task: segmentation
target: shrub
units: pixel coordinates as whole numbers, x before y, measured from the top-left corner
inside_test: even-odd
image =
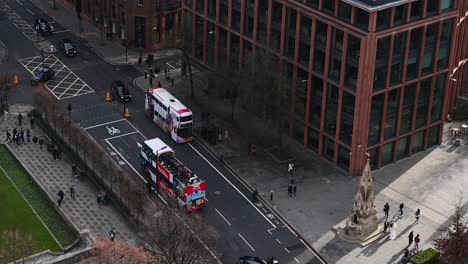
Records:
[[[426,264],[437,263],[437,259],[439,255],[439,254],[436,250],[432,248],[428,248],[428,249],[422,251],[410,258],[410,261],[415,264]]]

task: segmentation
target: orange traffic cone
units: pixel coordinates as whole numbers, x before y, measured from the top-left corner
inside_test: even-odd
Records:
[[[128,108],[125,108],[124,116],[127,118],[131,117],[130,116],[130,112],[129,114]]]
[[[16,87],[19,83],[19,80],[18,75],[15,74],[14,77],[13,83]]]
[[[108,102],[111,101],[110,93],[108,92],[107,92],[105,100]]]

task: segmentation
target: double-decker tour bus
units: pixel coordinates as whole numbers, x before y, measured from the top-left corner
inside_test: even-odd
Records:
[[[193,129],[192,112],[171,94],[165,89],[158,87],[153,87],[147,91],[145,101],[145,112],[152,120],[154,122],[166,132],[170,134],[171,138],[176,142],[181,143],[192,141]]]
[[[205,195],[206,189],[206,182],[198,177],[178,160],[175,158],[174,151],[161,140],[158,137],[150,140],[146,140],[143,144],[137,143],[141,150],[140,153],[142,169],[145,173],[146,180],[153,188],[157,188],[163,191],[172,197],[176,198],[182,208],[189,212],[198,210],[204,207],[206,203]]]

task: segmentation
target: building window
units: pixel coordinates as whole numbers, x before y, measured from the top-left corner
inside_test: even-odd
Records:
[[[339,82],[340,81],[341,71],[342,53],[343,49],[343,43],[344,35],[343,31],[333,28],[332,33],[331,54],[330,59],[329,74],[329,78],[337,82]]]
[[[204,14],[204,2],[206,1],[202,0],[195,0],[196,2],[196,11],[199,13]]]
[[[377,95],[372,98],[370,118],[369,122],[368,141],[368,146],[371,146],[380,142],[381,126],[383,113],[384,95],[382,94],[378,94],[380,95]]]
[[[192,38],[193,34],[183,34],[184,40],[184,48],[187,53],[188,54],[192,54]],[[192,32],[192,13],[188,11],[186,11],[185,14],[184,24],[185,32]]]
[[[429,129],[428,143],[428,147],[431,147],[436,145],[439,143],[439,139],[440,125],[436,125],[438,126],[434,126]]]
[[[300,29],[300,37],[299,54],[298,59],[299,63],[306,67],[308,67],[310,55],[310,47],[311,29],[312,19],[306,16],[303,16],[302,19]]]
[[[295,46],[296,24],[296,11],[290,8],[288,8],[286,23],[285,45],[285,55],[291,59],[293,59],[294,58]]]
[[[314,52],[314,57],[313,70],[316,72],[323,74],[325,62],[325,57],[327,38],[327,34],[328,28],[327,24],[317,20],[316,23],[315,35]]]
[[[328,84],[328,89],[326,105],[325,127],[325,132],[327,132],[330,136],[334,137],[336,132],[337,113],[338,103],[339,91],[338,87],[335,86],[331,84]]]
[[[240,32],[240,28],[241,12],[241,0],[232,0],[232,14],[231,23],[232,29],[236,31],[236,32]]]
[[[227,31],[224,29],[220,27],[219,28],[219,39],[218,58],[218,63],[219,65],[223,65],[226,64],[227,60]]]
[[[335,6],[335,0],[325,0],[327,1],[322,1],[322,11],[328,14],[332,15],[334,14]]]
[[[310,126],[314,126],[316,128],[320,128],[321,117],[322,111],[322,104],[323,84],[323,80],[320,78],[313,75],[312,74],[311,92],[310,107],[309,120],[309,124]]]
[[[319,134],[316,130],[309,127],[308,132],[308,147],[313,150],[313,151],[318,152],[319,138]]]
[[[394,26],[397,26],[405,23],[406,21],[408,5],[406,4],[405,4],[395,7],[394,20]]]
[[[185,0],[185,6],[191,9],[192,8],[193,0]],[[140,0],[138,1],[142,1],[144,0]]]
[[[397,151],[397,160],[399,160],[403,158],[408,156],[409,148],[408,143],[409,145],[409,137],[404,137],[406,138],[400,138],[402,139],[398,140]]]
[[[207,64],[209,64],[214,65],[215,55],[215,39],[216,41],[215,34],[215,24],[208,21],[208,28],[207,41],[206,45],[207,45],[206,49],[207,55]]]
[[[319,5],[319,0],[307,0],[307,1],[306,5],[311,6],[313,8],[318,9]]]
[[[378,30],[382,30],[390,27],[391,13],[391,8],[386,8],[388,9],[384,9],[377,12],[377,28]]]
[[[201,61],[203,59],[204,43],[204,20],[201,16],[196,16],[196,30],[194,35],[196,40],[195,41],[195,58]]]
[[[384,140],[387,140],[396,136],[398,114],[400,97],[400,89],[396,89],[389,92],[387,102],[386,119],[384,131]]]
[[[427,1],[426,12],[426,17],[434,16],[437,15],[438,12],[439,0],[435,1]]]
[[[394,45],[393,50],[391,70],[390,77],[390,86],[392,86],[401,83],[402,79],[403,70],[404,58],[406,47],[406,38],[407,32],[402,32],[400,33],[395,35],[394,40]]]
[[[392,143],[385,144],[382,149],[382,160],[381,162],[382,166],[386,165],[392,162],[393,161],[394,143],[395,142],[390,142]]]
[[[270,42],[270,46],[274,51],[279,52],[281,40],[281,30],[282,12],[283,6],[279,3],[275,1],[272,1],[272,12],[271,27]]]
[[[414,105],[416,90],[416,83],[405,86],[402,110],[400,125],[400,135],[410,131],[412,127],[412,120],[414,109]]]
[[[334,159],[334,141],[327,137],[324,137],[323,148],[323,156],[329,160],[333,161]]]
[[[137,5],[139,6],[143,6],[143,0],[137,0]]]
[[[411,33],[410,44],[409,49],[410,47],[407,64],[406,78],[407,82],[409,80],[415,79],[418,75],[418,70],[419,66],[422,37],[422,32],[423,34],[422,28],[417,28],[419,29],[412,30]]]
[[[411,2],[411,7],[410,20],[413,21],[420,19],[422,15],[423,5],[424,0],[416,0],[418,1]],[[435,0],[431,0],[433,1]]]
[[[306,101],[307,96],[308,76],[308,72],[298,68],[298,74],[296,83],[295,102],[295,111],[296,119],[298,119],[302,121],[302,123],[305,119]]]
[[[360,53],[360,48],[361,40],[358,38],[351,35],[348,35],[347,51],[346,56],[345,78],[344,82],[345,86],[355,91],[357,84],[358,72]]]
[[[436,46],[438,33],[439,23],[435,23],[428,26],[427,27],[426,32],[426,36],[424,48],[424,54],[422,66],[422,71],[423,75],[428,74],[433,72],[435,56],[435,48]]]
[[[295,119],[294,130],[294,139],[301,143],[302,144],[304,144],[304,131],[305,127],[304,122],[303,120]]]
[[[257,37],[257,41],[259,44],[266,45],[267,31],[267,25],[269,6],[269,1],[267,0],[259,0],[258,3],[258,16]]]
[[[238,68],[239,64],[239,60],[240,46],[239,38],[236,34],[232,33],[231,34],[231,38],[230,57],[230,63],[231,67],[235,69]]]
[[[359,28],[363,29],[364,30],[368,30],[369,18],[369,14],[368,12],[358,8],[356,8],[356,18],[355,25]]]
[[[374,81],[373,90],[376,91],[381,90],[386,88],[388,62],[390,43],[391,37],[386,37],[378,40],[377,49],[375,68],[374,77]]]
[[[253,37],[254,17],[255,13],[254,15],[255,9],[254,0],[245,0],[244,19],[244,30],[243,35],[244,35],[252,39]]]
[[[453,20],[451,19],[443,22],[439,50],[437,62],[437,68],[438,70],[442,70],[448,67],[449,56],[450,52],[451,39],[452,31],[452,26]]]
[[[436,122],[441,120],[443,105],[445,93],[446,73],[443,73],[436,76],[435,84],[434,86],[433,99],[431,113],[431,123]]]
[[[216,20],[216,2],[218,1],[214,0],[208,0],[208,17],[214,20]]]
[[[349,22],[351,21],[351,17],[352,7],[351,5],[345,2],[340,1],[339,4],[339,18],[347,22]]]
[[[413,137],[412,154],[414,154],[423,150],[424,136],[424,131],[420,131],[420,132],[414,134]]]
[[[426,125],[427,121],[427,118],[430,95],[431,86],[432,82],[432,78],[429,78],[422,80],[420,84],[420,91],[419,91],[417,108],[416,117],[416,125],[415,123],[416,128],[420,128]]]
[[[446,11],[449,10],[453,8],[453,0],[442,0],[442,11]]]
[[[338,165],[344,168],[345,169],[349,169],[350,161],[350,150],[344,147],[340,146],[339,145],[338,158],[338,162],[337,160]]]
[[[226,1],[219,1],[219,20],[220,24],[221,24],[227,27],[228,23],[229,10],[228,6],[228,2]]]
[[[341,118],[340,129],[340,141],[348,145],[351,145],[353,133],[354,114],[355,108],[355,96],[344,91],[342,102]]]

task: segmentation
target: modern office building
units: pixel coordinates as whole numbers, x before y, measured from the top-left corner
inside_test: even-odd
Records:
[[[133,48],[143,48],[148,51],[153,51],[158,49],[161,42],[171,34],[175,34],[178,29],[181,17],[181,0],[81,0],[64,0],[75,9],[81,9],[81,17],[104,29],[104,31],[112,31],[114,37],[121,39],[124,46],[126,39],[128,47]]]
[[[365,165],[366,153],[370,154],[373,167],[377,168],[409,156],[441,142],[443,123],[447,113],[468,77],[466,68],[459,70],[452,76],[454,66],[468,56],[466,44],[457,45],[455,37],[468,40],[467,23],[464,19],[468,6],[468,1],[456,0],[183,0],[183,22],[185,29],[185,47],[194,59],[208,65],[229,63],[233,65],[238,64],[254,49],[265,49],[277,56],[286,66],[291,85],[292,104],[291,109],[290,135],[315,152],[354,175],[360,174]]]

